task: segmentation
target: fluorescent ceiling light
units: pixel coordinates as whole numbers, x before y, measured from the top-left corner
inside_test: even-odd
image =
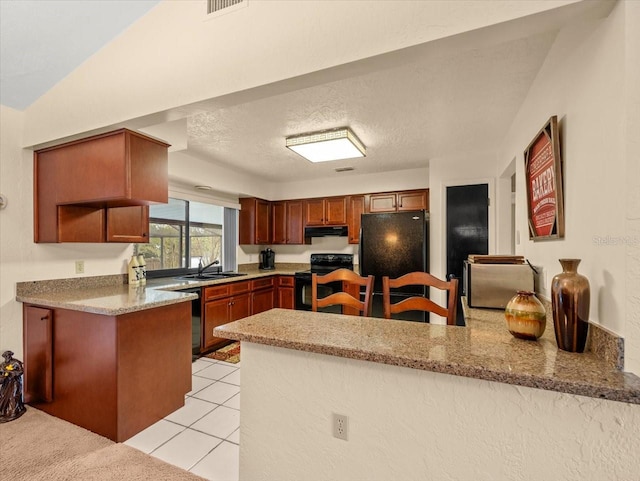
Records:
[[[366,156],[366,150],[364,146],[349,128],[341,128],[333,130],[307,134],[295,137],[290,137],[286,139],[286,147],[292,150],[308,160],[312,162],[320,162],[361,157]]]

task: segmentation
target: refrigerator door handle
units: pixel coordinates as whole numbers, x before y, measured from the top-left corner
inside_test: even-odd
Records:
[[[362,227],[360,227],[359,234],[358,260],[359,270],[359,275],[363,276],[362,272],[362,268],[363,270],[361,259],[363,237],[363,231]]]

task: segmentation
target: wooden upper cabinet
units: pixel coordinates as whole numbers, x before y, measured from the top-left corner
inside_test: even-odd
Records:
[[[358,195],[356,196],[350,196],[348,202],[348,242],[351,244],[358,244],[361,224],[361,216],[365,211],[365,199],[364,195]]]
[[[272,244],[300,244],[304,243],[303,212],[303,202],[300,200],[292,200],[290,201],[280,201],[271,203],[272,209]]]
[[[280,202],[271,202],[272,214],[272,242],[275,244],[287,244],[287,225],[286,204],[285,200]]]
[[[339,197],[325,198],[325,225],[345,225],[347,222],[347,197],[343,196]]]
[[[240,244],[302,244],[310,240],[304,238],[304,226],[348,226],[349,234],[349,243],[355,244],[359,243],[360,217],[362,213],[391,212],[417,210],[428,210],[428,189],[424,190],[417,190],[319,198],[270,202],[254,198],[240,198],[241,207],[239,227],[240,231]]]
[[[56,163],[56,201],[57,205],[70,204],[93,204],[113,206],[147,205],[153,203],[168,203],[168,144],[126,129],[121,129],[116,131],[37,151],[35,155],[39,163],[44,161]]]
[[[57,234],[51,242],[79,242],[96,243],[105,242],[106,222],[105,209],[100,208],[70,205],[64,205],[62,206],[57,206]]]
[[[305,242],[304,237],[303,210],[303,200],[286,201],[287,223],[287,239],[286,243],[291,244],[302,244]]]
[[[106,214],[107,242],[149,243],[149,206],[132,206],[130,207],[116,207],[107,209]]]
[[[428,189],[422,190],[394,192],[378,193],[369,195],[369,200],[368,213],[375,213],[421,210],[429,210],[428,199]]]
[[[420,191],[415,191],[397,192],[397,211],[429,210],[429,205],[428,190],[424,190]]]
[[[385,193],[383,194],[371,194],[369,204],[369,213],[388,212],[396,212],[397,203],[396,194],[394,193]]]
[[[308,199],[304,201],[305,221],[305,226],[313,226],[324,225],[324,199]]]
[[[347,197],[343,196],[325,198],[309,199],[304,200],[305,220],[305,226],[311,226],[334,225],[347,225]]]
[[[148,204],[168,202],[168,144],[126,129],[116,131],[91,137],[36,151],[34,155],[34,242],[148,242]]]
[[[239,244],[268,244],[272,242],[271,229],[271,215],[272,211],[270,202],[262,199],[252,198],[240,198],[241,209],[239,215]]]

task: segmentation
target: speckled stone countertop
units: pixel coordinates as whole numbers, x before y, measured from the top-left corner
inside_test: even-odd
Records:
[[[195,280],[180,280],[173,278],[148,279],[146,286],[128,286],[126,275],[116,275],[24,282],[16,283],[16,301],[46,307],[67,309],[106,315],[118,315],[192,300],[196,298],[195,294],[174,291],[225,283],[243,281],[274,275],[292,275],[300,265],[288,265],[269,271],[260,271],[256,264],[255,269],[250,266],[243,270],[238,270],[246,275],[226,279],[201,281]]]
[[[215,328],[214,333],[219,337],[335,356],[381,363],[573,394],[636,404],[640,404],[640,377],[616,369],[592,352],[579,354],[559,351],[552,334],[547,333],[538,341],[528,341],[514,338],[506,329],[503,316],[489,312],[482,318],[467,317],[467,327],[429,324],[293,310],[274,309]]]

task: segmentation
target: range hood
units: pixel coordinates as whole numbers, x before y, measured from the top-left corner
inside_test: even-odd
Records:
[[[348,234],[348,226],[320,226],[318,227],[305,227],[304,234],[306,238],[314,237],[337,236],[342,236],[346,237]]]

